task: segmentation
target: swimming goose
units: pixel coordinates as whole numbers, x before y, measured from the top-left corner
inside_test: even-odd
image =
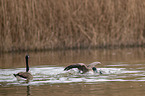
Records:
[[[102,64],[99,62],[94,62],[88,65],[83,64],[85,63],[79,63],[67,66],[68,67],[65,67],[64,71],[67,70],[69,70],[73,68],[78,68],[79,72],[85,73],[91,71],[98,73],[96,72],[98,72],[95,66],[95,65]],[[101,71],[100,74],[102,74]]]
[[[33,79],[33,75],[32,77],[31,73],[29,73],[29,67],[28,62],[29,56],[27,55],[25,56],[26,62],[26,72],[20,72],[16,74],[12,74],[17,78],[21,77],[22,78],[27,79],[27,81],[32,80]]]

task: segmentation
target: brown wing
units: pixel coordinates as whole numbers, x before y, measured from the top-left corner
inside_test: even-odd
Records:
[[[87,66],[90,68],[96,67],[95,66],[102,63],[99,62],[94,62],[90,64]]]
[[[83,71],[88,71],[88,69],[86,65],[82,63],[78,63],[76,64],[70,65],[65,68],[64,70],[69,70],[73,68],[78,68],[79,70],[85,72]]]
[[[16,74],[17,76],[27,79],[33,79],[33,76],[28,72],[18,72],[20,73]]]

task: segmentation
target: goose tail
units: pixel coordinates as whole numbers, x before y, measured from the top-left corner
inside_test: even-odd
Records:
[[[18,75],[16,74],[12,74],[16,77]]]

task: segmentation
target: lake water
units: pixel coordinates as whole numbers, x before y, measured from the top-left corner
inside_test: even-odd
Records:
[[[144,96],[145,92],[145,48],[129,48],[127,49],[108,49],[86,50],[88,49],[82,50],[72,50],[56,51],[52,51],[34,52],[10,53],[0,54],[0,96],[57,96],[94,96],[98,95],[103,96]],[[88,73],[84,74],[80,74],[77,69],[67,71],[63,71],[66,66],[72,64],[79,63],[83,63],[87,64],[98,61],[103,64],[96,66],[104,74],[97,74],[99,73],[92,74]],[[25,56],[27,53],[30,56],[29,61],[30,70],[33,76],[33,80],[27,83],[23,80],[18,81],[13,75],[14,73],[23,72],[25,71]]]

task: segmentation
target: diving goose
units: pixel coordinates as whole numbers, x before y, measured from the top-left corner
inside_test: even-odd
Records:
[[[67,66],[68,67],[65,67],[64,71],[66,71],[74,68],[78,68],[79,72],[85,73],[91,71],[98,73],[96,72],[98,72],[95,66],[95,65],[102,64],[99,62],[94,62],[88,65],[83,64],[85,63],[79,63]],[[101,72],[100,70],[100,74],[103,74]]]
[[[19,77],[26,79],[28,80],[26,81],[28,81],[33,79],[33,75],[32,77],[31,73],[29,73],[29,67],[28,62],[29,56],[27,55],[25,56],[26,62],[26,72],[20,72],[16,74],[12,74],[17,78],[21,78]]]

